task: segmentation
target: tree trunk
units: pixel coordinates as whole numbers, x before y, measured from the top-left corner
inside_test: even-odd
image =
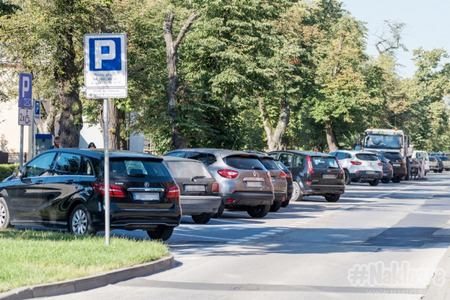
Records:
[[[329,152],[334,151],[339,149],[339,146],[334,132],[332,128],[332,120],[329,120],[325,122],[326,137],[329,148]]]
[[[283,98],[280,102],[280,112],[277,125],[275,129],[271,126],[267,112],[264,104],[262,100],[259,100],[258,102],[263,122],[264,129],[267,137],[268,151],[280,150],[283,149],[282,139],[286,131],[288,123],[289,123],[290,111],[288,102]]]
[[[116,105],[114,99],[108,99],[108,144],[108,148],[118,150],[118,149],[122,150],[126,150],[126,142],[124,138],[120,134],[123,129],[122,127],[125,123],[125,119],[126,115],[124,111],[120,110]],[[102,135],[104,139],[104,120],[103,116],[104,112],[102,105],[101,113],[99,118],[99,122],[102,129]]]
[[[166,46],[166,58],[168,73],[168,82],[166,85],[166,91],[168,99],[168,107],[169,123],[171,128],[172,138],[172,143],[175,148],[181,148],[186,147],[186,141],[178,125],[178,115],[176,103],[176,92],[178,88],[178,78],[176,65],[178,56],[177,53],[179,45],[184,36],[193,22],[198,16],[194,13],[188,18],[175,41],[173,41],[172,30],[173,21],[175,16],[172,12],[169,12],[163,24],[163,29]]]

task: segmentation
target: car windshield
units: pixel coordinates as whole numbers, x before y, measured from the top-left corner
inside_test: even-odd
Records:
[[[397,149],[401,148],[402,144],[401,143],[401,136],[395,135],[378,135],[372,134],[374,135],[369,135],[365,137],[364,142],[364,148],[381,149]]]
[[[438,157],[442,160],[440,161],[447,161],[450,159],[448,157],[442,156],[444,157]]]

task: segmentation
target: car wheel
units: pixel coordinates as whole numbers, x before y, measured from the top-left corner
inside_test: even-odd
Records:
[[[270,209],[271,205],[261,205],[257,206],[247,207],[247,212],[251,217],[256,218],[261,218],[265,217],[268,213]]]
[[[384,179],[381,179],[381,182],[385,184],[389,183],[390,181],[390,180],[386,178],[382,178]]]
[[[196,215],[192,215],[192,218],[195,223],[200,224],[205,224],[209,222],[211,218],[211,214],[207,213],[201,213],[203,214]]]
[[[394,177],[391,179],[393,181],[391,182],[398,183],[401,181],[400,177]]]
[[[152,230],[147,230],[147,233],[149,237],[153,240],[157,240],[159,239],[164,241],[168,240],[171,236],[174,230],[174,227],[170,226],[159,225],[156,229]]]
[[[283,203],[282,201],[281,207],[287,207],[289,205],[290,199],[286,199]]]
[[[380,180],[378,179],[376,179],[368,183],[372,186],[377,186],[378,185]]]
[[[293,181],[293,190],[292,195],[290,200],[295,201],[300,201],[302,198],[302,191],[300,186],[298,182],[297,181]]]
[[[280,209],[282,205],[282,201],[274,201],[272,205],[270,207],[270,212],[276,212]]]
[[[327,194],[324,196],[327,201],[330,202],[337,202],[339,199],[340,198],[340,194]]]
[[[92,224],[91,217],[85,205],[81,204],[76,206],[73,210],[70,215],[69,221],[68,223],[70,232],[76,235],[80,235],[93,234],[96,232]]]
[[[10,223],[10,215],[8,207],[5,200],[2,198],[0,198],[0,228],[6,228],[11,226]]]
[[[351,181],[350,175],[348,170],[344,170],[345,182],[346,185],[350,185],[352,180]]]
[[[440,171],[439,169],[439,173],[442,173],[443,172],[442,168]]]
[[[221,217],[223,213],[225,208],[223,203],[222,201],[219,207],[217,212],[212,214],[211,217],[214,218],[219,218]]]

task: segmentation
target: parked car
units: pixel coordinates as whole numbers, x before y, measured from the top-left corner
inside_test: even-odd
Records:
[[[349,184],[352,182],[368,182],[372,186],[378,185],[381,179],[383,174],[382,167],[382,162],[380,162],[375,153],[351,150],[337,150],[329,153],[331,155],[336,156],[343,169],[345,173],[345,183]]]
[[[391,163],[393,167],[393,176],[391,180],[395,183],[399,183],[402,180],[404,180],[407,174],[407,164],[406,160],[402,155],[397,152],[383,152],[383,153],[388,160],[389,158],[389,163]]]
[[[293,183],[292,174],[290,170],[281,162],[279,160],[275,160],[275,161],[280,169],[285,172],[286,176],[287,186],[287,197],[286,201],[282,202],[282,207],[287,207],[292,197],[293,189]]]
[[[430,171],[429,162],[429,157],[428,152],[424,151],[415,150],[414,152],[413,150],[412,158],[418,161],[422,161],[423,166],[424,170],[424,175],[425,175]]]
[[[341,194],[345,193],[344,177],[344,173],[335,157],[327,154],[294,150],[280,150],[267,153],[282,162],[291,171],[293,179],[293,191],[291,201],[301,200],[303,196],[314,195],[324,196],[327,201],[331,202],[335,202],[339,200]]]
[[[218,209],[221,204],[221,198],[219,194],[219,185],[208,170],[203,163],[197,160],[188,159],[177,157],[163,156],[164,161],[174,178],[180,189],[180,198],[182,214],[191,216],[195,223],[204,224],[209,222],[212,214],[217,213]]]
[[[389,159],[386,158],[385,155],[380,152],[376,152],[378,153],[375,153],[377,157],[382,163],[382,168],[383,174],[381,180],[381,182],[386,184],[390,182],[393,176],[393,168],[391,164],[389,163]]]
[[[213,176],[219,184],[222,203],[217,213],[212,217],[220,217],[225,208],[235,210],[245,210],[252,217],[257,218],[261,218],[267,215],[273,202],[274,196],[273,186],[270,180],[270,174],[264,166],[259,160],[257,155],[240,151],[236,151],[220,149],[194,148],[187,148],[185,149],[177,149],[164,154],[166,155],[196,159],[204,163]]]
[[[441,160],[444,166],[444,168],[446,171],[450,171],[450,161],[449,157],[445,156],[438,156]]]
[[[57,148],[43,152],[25,165],[11,177],[0,184],[0,227],[7,227],[13,225],[41,226],[65,228],[76,235],[91,234],[104,229],[105,223],[104,197],[105,193],[104,172],[104,155],[102,150],[63,149]],[[109,160],[110,182],[109,188],[110,202],[110,228],[131,230],[138,229],[145,230],[151,238],[167,240],[172,234],[175,227],[180,224],[181,212],[178,186],[161,158],[137,153],[111,151]]]
[[[429,161],[430,171],[434,171],[435,173],[440,172],[438,173],[442,173],[444,169],[444,166],[442,160],[438,157],[434,156],[430,156],[429,159]]]

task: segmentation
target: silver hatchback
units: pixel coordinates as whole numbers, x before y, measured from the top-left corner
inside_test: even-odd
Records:
[[[220,194],[222,198],[222,203],[214,217],[220,217],[225,208],[232,210],[245,210],[251,217],[260,218],[266,216],[269,211],[274,199],[274,191],[270,174],[264,166],[259,160],[257,155],[244,152],[220,149],[196,148],[188,148],[184,149],[177,149],[164,154],[170,156],[174,156],[195,159],[202,161],[207,167],[220,186]]]

